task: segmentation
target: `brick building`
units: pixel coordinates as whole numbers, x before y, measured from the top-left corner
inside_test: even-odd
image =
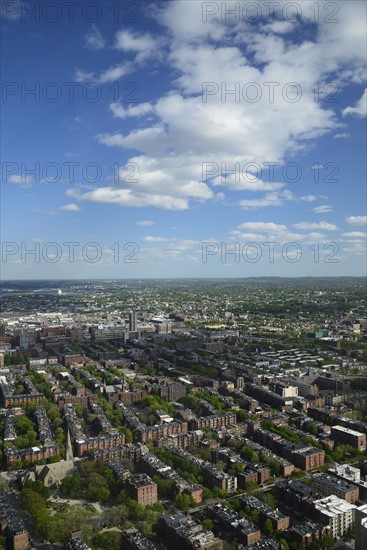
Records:
[[[122,433],[117,433],[115,434],[107,434],[103,436],[99,437],[93,437],[75,441],[76,453],[77,456],[80,457],[90,451],[97,449],[103,449],[111,447],[114,447],[125,444],[125,435]]]
[[[212,531],[204,530],[200,523],[196,523],[190,515],[182,513],[174,515],[165,515],[160,518],[159,525],[159,531],[167,548],[174,548],[177,550],[223,550],[223,542],[215,537]]]
[[[296,467],[305,471],[308,471],[316,469],[324,465],[325,461],[325,451],[321,450],[317,448],[309,448],[303,450],[292,452],[292,462]]]
[[[5,452],[6,456],[6,463],[8,469],[12,468],[14,463],[19,460],[27,461],[28,463],[32,463],[37,462],[42,460],[46,460],[54,456],[57,456],[59,451],[57,444],[50,444],[39,447],[34,447],[26,449],[6,448]]]
[[[228,412],[226,413],[208,416],[206,417],[192,418],[188,420],[190,430],[201,430],[205,428],[211,428],[213,429],[219,427],[231,425],[235,425],[237,422],[235,413]]]
[[[366,434],[347,428],[343,426],[338,425],[331,428],[331,436],[332,440],[336,443],[342,444],[349,445],[361,451],[366,451]]]
[[[156,503],[158,500],[157,484],[146,474],[138,474],[127,478],[124,483],[125,488],[127,489],[133,499],[137,501],[140,505],[144,507]]]
[[[182,422],[172,421],[174,422],[162,424],[154,426],[150,426],[137,430],[138,437],[140,442],[144,443],[150,440],[165,438],[173,434],[184,432],[188,432],[188,427],[187,422]]]
[[[344,499],[346,502],[354,504],[359,497],[359,488],[345,481],[336,478],[326,474],[321,474],[319,475],[313,475],[311,483],[312,487],[323,497],[335,495],[339,498]]]
[[[255,510],[259,512],[259,518],[262,525],[268,518],[272,523],[274,531],[278,530],[282,531],[288,529],[290,522],[290,518],[282,513],[278,511],[273,509],[262,502],[253,496],[249,495],[242,495],[239,500],[246,506],[250,507],[251,511]]]
[[[10,503],[6,494],[2,491],[0,491],[0,534],[6,538],[6,548],[13,550],[27,550],[32,545],[30,545],[28,532],[23,521]]]

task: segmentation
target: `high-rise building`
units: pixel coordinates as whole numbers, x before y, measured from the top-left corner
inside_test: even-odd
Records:
[[[137,316],[136,312],[132,312],[134,311],[130,312],[129,313],[129,331],[132,332],[136,332],[137,330]]]

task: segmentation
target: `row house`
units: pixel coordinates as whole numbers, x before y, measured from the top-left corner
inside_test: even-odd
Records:
[[[10,410],[6,412],[5,421],[5,426],[3,439],[4,443],[6,443],[13,442],[16,438],[17,436],[14,411]]]
[[[5,449],[7,468],[11,468],[14,462],[19,460],[26,461],[30,463],[46,460],[54,456],[57,456],[59,452],[58,446],[55,444],[50,444],[39,447],[33,447],[25,449],[17,449],[13,447]]]
[[[2,491],[0,491],[0,535],[6,539],[6,548],[9,548],[13,550],[26,550],[31,547],[28,532],[23,520],[18,513],[13,507],[7,495]]]
[[[54,401],[62,410],[65,405],[74,404],[81,404],[84,408],[88,408],[91,404],[98,400],[98,395],[87,392],[82,395],[75,395],[68,392],[55,391],[53,397]]]
[[[188,426],[187,422],[182,422],[175,421],[171,422],[153,426],[149,426],[137,430],[137,434],[140,442],[144,443],[150,440],[165,438],[171,435],[188,431]]]
[[[308,520],[298,524],[291,527],[290,531],[291,539],[297,543],[309,547],[313,543],[317,543],[318,540],[322,538],[323,535],[328,533],[328,528],[320,523],[316,522],[312,520]]]
[[[104,462],[113,461],[120,462],[124,460],[130,460],[134,462],[138,462],[141,456],[149,453],[149,449],[144,445],[139,443],[135,444],[131,444],[117,445],[112,447],[108,447],[90,450],[88,454],[92,460],[100,460]]]
[[[292,443],[278,435],[266,430],[260,430],[255,431],[254,437],[257,442],[271,450],[278,455],[290,462],[294,464],[295,467],[305,471],[316,469],[324,465],[325,459],[325,451],[302,443]]]
[[[78,373],[82,379],[83,378],[86,382],[86,385],[93,391],[97,390],[97,389],[101,388],[102,384],[99,380],[94,377],[88,370],[86,370],[79,368],[74,367],[73,370],[74,373]]]
[[[241,407],[243,409],[250,412],[255,412],[259,406],[259,402],[255,399],[247,395],[242,391],[238,389],[231,389],[222,387],[219,391],[224,395],[233,397],[236,403],[238,403]]]
[[[236,418],[236,414],[231,412],[226,412],[228,413],[218,414],[206,417],[192,418],[188,420],[189,428],[191,430],[201,430],[206,428],[210,428],[212,429],[224,426],[234,425],[237,421]]]
[[[149,395],[148,391],[145,389],[136,389],[138,390],[130,391],[121,390],[114,392],[106,392],[106,396],[109,403],[121,402],[125,406],[129,406],[135,403],[140,401]]]
[[[198,446],[205,436],[205,432],[199,430],[194,431],[186,432],[171,435],[166,438],[161,438],[157,440],[154,440],[154,444],[159,448],[168,447],[176,447],[184,449],[192,445]]]
[[[77,415],[74,406],[70,404],[64,406],[63,411],[64,416],[67,424],[68,429],[74,440],[83,440],[87,437],[85,433],[83,428],[81,419]]]
[[[273,528],[276,532],[276,530],[282,531],[288,529],[290,522],[290,518],[282,513],[266,505],[258,499],[253,496],[249,495],[241,495],[240,500],[244,506],[249,506],[251,511],[256,510],[259,512],[259,519],[263,525],[268,518],[272,522]]]
[[[264,403],[272,407],[282,411],[286,411],[293,407],[293,401],[290,399],[279,395],[263,386],[259,386],[254,384],[246,384],[246,393],[252,397],[256,399],[261,403]]]
[[[114,427],[108,419],[102,408],[99,404],[95,403],[91,403],[89,407],[91,411],[96,417],[95,421],[98,426],[99,430],[107,434],[112,434],[117,433],[118,430]]]
[[[170,448],[169,450],[174,454],[189,461],[191,463],[200,467],[203,476],[204,484],[211,488],[218,488],[229,493],[234,493],[237,489],[237,480],[236,476],[231,475],[216,468],[213,464],[207,463],[203,460],[196,457],[190,453],[182,449],[176,448]]]
[[[339,498],[344,499],[346,502],[354,504],[359,498],[359,491],[358,487],[340,479],[338,479],[327,474],[321,474],[312,476],[311,486],[320,494],[323,497],[335,495]]]
[[[148,539],[136,528],[132,527],[121,532],[122,538],[123,548],[127,550],[154,550],[158,548],[153,542]]]
[[[190,495],[196,503],[200,503],[203,498],[203,491],[201,487],[197,485],[188,482],[178,474],[175,470],[168,466],[151,453],[144,453],[139,460],[139,465],[142,471],[152,476],[156,475],[174,481],[176,490],[179,493],[184,493]]]
[[[146,427],[146,424],[141,421],[134,411],[124,406],[122,402],[118,401],[114,402],[114,408],[121,410],[124,420],[124,424],[129,428],[133,430],[141,429]]]
[[[367,482],[361,479],[361,470],[347,464],[338,465],[328,469],[327,473],[334,479],[339,480],[346,482],[354,487],[358,489],[358,498],[361,500],[365,500],[367,497]],[[337,493],[333,493],[338,496]]]
[[[290,476],[293,472],[295,468],[294,464],[283,458],[275,454],[270,450],[258,443],[245,438],[243,443],[257,452],[261,452],[268,460],[272,460],[279,464],[280,468],[280,474],[282,477],[286,477]]]
[[[36,391],[32,391],[32,393],[25,393],[19,394],[15,393],[13,387],[9,385],[4,383],[0,383],[0,395],[3,407],[8,408],[14,406],[21,406],[26,405],[32,403],[39,403],[43,398],[44,400],[44,395]],[[24,378],[24,382],[27,380]]]
[[[222,504],[218,503],[207,505],[206,511],[209,517],[217,522],[222,530],[235,536],[235,537],[239,543],[243,543],[245,546],[249,546],[255,543],[261,539],[261,532],[254,524],[248,521],[233,510],[229,509]]]
[[[35,419],[36,419],[38,435],[41,442],[43,444],[54,442],[54,437],[45,407],[41,406],[37,406],[34,412]]]
[[[317,496],[314,489],[299,480],[283,480],[275,483],[275,495],[277,503],[284,509],[288,510],[292,515],[295,514],[304,517],[311,518],[311,511],[313,502]]]
[[[351,419],[332,412],[324,408],[319,408],[313,407],[308,410],[308,415],[312,418],[331,425],[335,428],[346,427],[353,431],[360,432],[363,434],[367,434],[367,423],[362,421],[356,421]],[[358,448],[358,439],[359,433],[356,440],[354,434],[344,436],[349,442],[345,444],[349,444]]]
[[[248,483],[255,483],[259,485],[262,485],[267,482],[270,478],[270,469],[260,464],[255,464],[246,462],[244,468],[241,472],[237,474],[238,484],[238,488],[245,489]]]
[[[201,524],[196,522],[189,514],[180,513],[173,515],[165,515],[160,518],[159,523],[159,531],[164,543],[167,548],[174,548],[177,550],[223,550],[223,541],[216,538],[214,534],[208,530],[204,530]]]
[[[108,434],[98,437],[92,437],[81,440],[75,440],[76,452],[77,456],[80,457],[90,451],[97,449],[103,449],[111,447],[114,447],[125,444],[125,435],[122,433],[115,433],[113,434]]]

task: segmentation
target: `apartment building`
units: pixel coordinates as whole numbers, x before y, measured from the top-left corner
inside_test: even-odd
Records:
[[[138,502],[143,507],[154,504],[158,501],[158,491],[157,484],[146,474],[138,474],[125,478],[124,485],[130,494],[132,498]]]
[[[329,496],[313,502],[313,514],[315,519],[321,522],[329,527],[331,535],[335,538],[341,537],[349,531],[354,529],[355,521],[355,511],[357,507],[356,505],[348,503],[334,495]]]
[[[345,427],[340,425],[331,427],[331,436],[332,440],[336,443],[342,444],[349,445],[361,451],[366,451],[366,434]]]
[[[346,502],[353,504],[358,500],[359,496],[359,489],[355,486],[345,481],[338,479],[327,474],[322,474],[318,475],[313,475],[311,483],[312,487],[323,497],[331,495],[335,495],[339,498],[346,500]]]

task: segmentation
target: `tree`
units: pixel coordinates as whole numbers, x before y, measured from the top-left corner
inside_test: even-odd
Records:
[[[318,434],[318,429],[316,425],[314,424],[308,424],[306,427],[307,432],[311,434],[312,435],[317,436]]]
[[[159,496],[162,499],[167,498],[169,499],[174,498],[175,490],[175,483],[173,480],[167,479],[162,479],[158,476],[153,476],[153,480],[157,483]]]
[[[113,530],[115,531],[109,531],[97,534],[94,541],[96,546],[101,549],[106,550],[118,550],[121,546],[121,532]]]
[[[38,493],[40,495],[46,500],[50,497],[51,493],[50,489],[43,484],[41,480],[32,481],[28,480],[24,485],[24,487]]]
[[[236,463],[232,464],[229,470],[229,472],[233,475],[235,475],[241,473],[243,469],[243,465],[239,463]]]
[[[249,416],[245,411],[241,410],[240,410],[236,412],[236,418],[238,423],[244,422]]]
[[[289,546],[287,542],[284,538],[281,538],[280,541],[281,547],[282,545],[282,550],[289,550]]]
[[[275,460],[271,460],[269,463],[269,467],[270,469],[271,475],[277,477],[280,475],[281,467],[279,462]]]
[[[216,464],[216,468],[219,470],[224,471],[226,466],[225,462],[220,460]]]
[[[226,498],[228,497],[228,491],[217,488],[219,487],[215,487],[212,489],[212,493],[213,497]]]
[[[147,510],[151,510],[155,512],[158,512],[159,514],[163,514],[164,510],[164,506],[159,502],[157,502],[152,505],[151,505],[146,508]]]
[[[259,456],[257,452],[255,451],[250,447],[244,446],[241,452],[242,457],[246,460],[250,462],[256,463],[259,462]]]
[[[77,404],[74,404],[75,411],[78,417],[82,418],[83,414],[83,406],[79,403],[75,403]]]
[[[126,489],[122,489],[118,494],[116,498],[116,502],[119,504],[123,504],[126,503],[126,502],[129,497],[128,493]]]
[[[109,499],[110,493],[109,489],[106,487],[96,487],[92,485],[89,485],[87,489],[86,496],[88,500],[100,502],[103,502]]]
[[[186,495],[188,494],[181,493],[176,496],[175,501],[175,502],[177,506],[180,510],[187,510],[195,505],[195,501],[193,499],[191,495]]]
[[[89,500],[94,501],[104,501],[108,499],[110,495],[110,491],[108,487],[108,483],[106,479],[100,474],[95,472],[90,474],[90,475],[87,479],[87,483],[86,496]]]
[[[203,489],[203,500],[209,500],[213,498],[213,494],[212,492],[209,488],[205,487]]]
[[[24,415],[20,415],[15,417],[15,422],[17,433],[20,435],[25,435],[30,431],[34,431],[34,426],[33,422],[26,416]]]
[[[124,431],[125,435],[125,439],[126,443],[133,443],[133,435],[132,431],[128,428],[125,428]]]
[[[319,541],[319,548],[325,549],[329,548],[334,545],[334,540],[333,536],[329,534],[326,534],[322,536],[322,537]]]
[[[129,512],[129,518],[133,521],[138,521],[144,519],[144,508],[135,500],[130,498],[126,500],[126,505]]]
[[[79,497],[83,487],[82,478],[78,472],[70,476],[66,476],[61,483],[59,490],[61,496],[72,498]]]
[[[201,522],[203,529],[208,530],[212,530],[213,528],[214,523],[213,522],[210,518],[206,518]]]
[[[265,533],[269,536],[273,533],[273,526],[272,522],[269,518],[265,520],[263,528]]]
[[[271,508],[275,509],[276,508],[276,504],[274,495],[272,493],[268,492],[264,492],[262,493],[260,492],[257,496],[258,499]]]
[[[192,394],[188,394],[184,399],[184,402],[185,406],[191,409],[194,409],[198,402],[198,398]]]

